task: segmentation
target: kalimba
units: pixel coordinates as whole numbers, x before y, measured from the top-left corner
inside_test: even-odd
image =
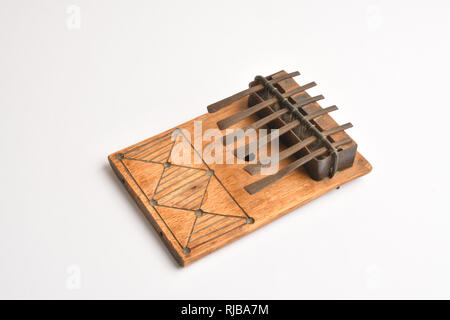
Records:
[[[267,77],[257,76],[249,85],[248,89],[208,106],[207,113],[167,131],[110,155],[108,159],[114,171],[179,263],[184,266],[253,231],[308,202],[345,183],[370,172],[372,166],[357,151],[357,145],[345,131],[352,127],[351,122],[339,126],[328,113],[337,110],[336,106],[322,108],[318,102],[323,96],[311,96],[305,91],[317,85],[313,82],[299,86],[293,79],[299,72],[288,73],[281,71]],[[210,161],[220,158],[221,153],[229,161]],[[272,154],[272,148],[276,144],[281,151]]]

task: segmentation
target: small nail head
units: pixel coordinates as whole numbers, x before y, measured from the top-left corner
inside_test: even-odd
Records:
[[[150,205],[155,206],[157,205],[157,201],[153,199],[151,200],[150,201]]]
[[[253,218],[249,217],[246,219],[247,224],[253,224],[255,220]]]
[[[187,247],[185,248],[183,248],[182,253],[185,254],[189,254],[191,251],[191,249]]]

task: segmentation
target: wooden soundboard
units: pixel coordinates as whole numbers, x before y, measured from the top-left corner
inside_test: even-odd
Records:
[[[145,215],[152,224],[179,264],[185,266],[239,238],[269,223],[275,219],[336,188],[371,171],[371,164],[357,151],[352,166],[336,172],[332,178],[326,177],[319,181],[313,180],[303,167],[294,170],[277,182],[254,194],[245,191],[244,187],[261,179],[257,174],[253,176],[244,170],[245,164],[207,164],[202,158],[202,152],[210,142],[194,136],[194,121],[201,121],[203,130],[217,127],[217,122],[249,108],[249,96],[243,96],[218,112],[205,114],[148,139],[109,155],[108,159],[114,171]],[[190,164],[178,163],[174,159],[174,145],[183,150],[189,150],[194,161]],[[315,124],[323,131],[338,125],[327,113],[314,120]],[[253,115],[232,126],[236,128],[250,125],[259,119],[257,115]],[[286,79],[279,83],[286,88],[295,88],[299,85],[293,79]],[[289,157],[279,162],[281,168],[292,162],[295,157]],[[318,103],[314,102],[305,107],[314,110],[322,109]],[[344,132],[339,132],[332,136],[335,140],[348,135]],[[287,73],[283,71],[270,77],[276,77]]]

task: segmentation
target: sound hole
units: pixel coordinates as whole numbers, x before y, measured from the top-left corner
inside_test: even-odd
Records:
[[[253,161],[255,158],[255,154],[252,153],[248,155],[243,159],[248,162],[250,161]]]

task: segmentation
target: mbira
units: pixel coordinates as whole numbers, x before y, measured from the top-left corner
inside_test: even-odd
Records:
[[[258,76],[249,84],[248,89],[208,106],[207,113],[174,128],[112,154],[108,158],[113,169],[178,262],[184,266],[263,226],[281,216],[343,184],[370,172],[372,167],[364,157],[357,152],[357,144],[345,131],[353,126],[349,123],[338,125],[329,114],[338,108],[334,106],[323,108],[318,103],[324,96],[311,96],[305,91],[315,86],[315,82],[299,85],[293,79],[299,72],[288,73],[282,71],[266,77]],[[222,152],[227,161],[212,161],[206,156],[208,148],[214,159]],[[199,123],[203,133],[210,131],[209,139],[197,134]],[[279,152],[273,152],[273,145],[278,145]]]

